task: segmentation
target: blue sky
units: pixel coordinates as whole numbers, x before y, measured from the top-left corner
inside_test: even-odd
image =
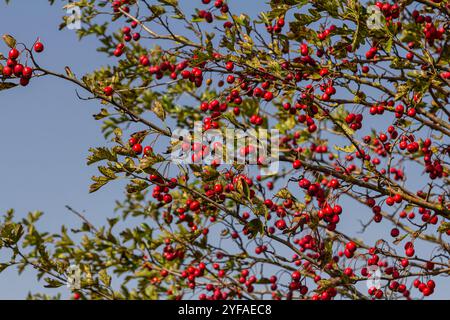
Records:
[[[93,120],[92,115],[99,110],[99,104],[95,102],[81,101],[76,98],[74,87],[58,79],[46,77],[42,79],[32,81],[30,86],[1,92],[0,113],[0,213],[13,207],[19,216],[24,216],[28,211],[43,210],[45,214],[40,225],[42,229],[57,231],[62,224],[73,226],[78,225],[79,220],[65,209],[66,204],[80,211],[84,211],[88,219],[99,225],[112,215],[114,200],[123,198],[123,190],[120,184],[115,184],[92,195],[88,193],[90,178],[97,171],[95,166],[88,167],[85,160],[90,147],[105,145],[100,129],[100,122]],[[46,0],[13,0],[9,7],[0,1],[0,33],[10,33],[20,41],[30,45],[40,36],[45,45],[45,52],[39,56],[40,64],[61,72],[67,64],[78,76],[110,62],[104,55],[96,52],[97,43],[94,38],[85,38],[80,44],[74,31],[67,30],[57,31],[61,18],[65,13],[59,0],[55,6],[49,6]],[[33,271],[19,277],[13,269],[0,275],[0,298],[20,299],[25,297],[28,291],[43,292],[42,285],[37,283]],[[253,15],[256,11],[251,1],[240,1],[234,0],[229,2],[240,5],[234,7]],[[385,230],[380,226],[371,229],[374,238],[384,237],[390,229]],[[437,292],[435,298],[449,298],[442,286]],[[358,214],[362,207],[354,205],[351,214]],[[62,289],[63,298],[67,298],[70,293]],[[6,53],[6,47],[0,43],[0,51]],[[187,7],[193,7],[192,2],[201,3],[199,1],[188,1]],[[445,286],[449,289],[449,281],[444,279]],[[417,180],[421,174],[417,172],[413,174]]]

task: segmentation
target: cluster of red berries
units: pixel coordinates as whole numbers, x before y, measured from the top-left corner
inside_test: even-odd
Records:
[[[349,126],[352,130],[356,131],[362,128],[362,125],[363,115],[361,114],[350,113],[346,116],[345,121]]]
[[[228,104],[224,102],[225,103],[220,103],[220,101],[216,99],[215,99],[210,102],[202,102],[200,106],[200,110],[203,112],[211,111],[211,118],[218,118],[222,113],[227,111],[228,107]]]
[[[200,263],[199,263],[198,267],[190,266],[185,270],[182,271],[181,276],[183,278],[187,279],[189,288],[191,289],[195,289],[196,285],[195,281],[197,277],[202,277],[204,274],[206,269],[206,265],[202,262]]]
[[[297,239],[294,241],[300,248],[298,249],[302,252],[306,252],[308,250],[317,251],[318,249],[318,245],[316,239],[309,234],[306,234],[306,235],[299,239]]]
[[[313,117],[312,117],[307,114],[301,114],[303,115],[299,115],[297,119],[299,123],[305,123],[307,127],[307,129],[309,133],[313,133],[317,130],[317,126],[315,122]]]
[[[387,22],[388,21],[398,18],[400,13],[400,7],[396,3],[392,5],[387,2],[386,3],[380,2],[376,2],[375,4],[381,11],[385,17]]]
[[[424,296],[429,296],[434,293],[434,290],[436,286],[434,280],[431,279],[426,282],[422,282],[418,279],[415,279],[413,283],[414,287],[418,289],[423,295]]]
[[[14,47],[15,48],[11,48],[8,54],[8,58],[6,62],[6,66],[3,67],[1,71],[4,77],[9,78],[14,76],[20,79],[20,84],[23,86],[27,86],[33,74],[33,69],[30,67],[22,64],[18,62],[18,58],[20,57],[20,53],[18,49]],[[35,52],[39,53],[44,50],[44,45],[39,41],[35,43],[33,48]]]
[[[175,187],[175,185],[169,183],[168,186],[164,186],[156,185],[153,190],[152,193],[152,197],[156,199],[161,202],[163,202],[167,204],[172,202],[172,197],[169,191]]]
[[[144,156],[148,156],[152,154],[153,152],[153,148],[150,146],[146,146],[144,149],[142,146],[136,138],[133,137],[129,139],[129,144],[136,155],[144,154]]]
[[[209,11],[203,10],[199,10],[198,13],[198,17],[204,19],[205,19],[206,22],[211,23],[212,23],[214,19],[212,13]],[[228,5],[223,2],[225,1],[221,0],[216,0],[214,3],[214,7],[221,10],[219,11],[223,14],[224,14],[228,13],[229,9]],[[208,4],[212,1],[210,0],[202,0],[203,4]]]
[[[311,299],[314,300],[326,300],[324,301],[330,300],[336,296],[337,294],[337,290],[333,287],[329,287],[331,288],[328,288],[320,294],[314,294]],[[320,288],[320,284],[317,289],[318,291]]]
[[[114,12],[116,13],[120,13],[120,10],[122,10],[127,13],[131,12],[130,11],[129,7],[127,5],[129,4],[129,0],[116,0],[112,2],[112,7]]]
[[[251,293],[252,292],[254,291],[254,287],[253,284],[257,282],[257,280],[256,276],[253,275],[249,277],[249,272],[247,269],[243,269],[239,278],[239,283],[244,284],[246,287],[247,292]]]
[[[411,135],[403,135],[399,144],[399,148],[402,150],[406,150],[410,153],[416,153],[419,149],[420,148],[419,144],[415,139],[414,135],[410,134]]]
[[[179,248],[174,248],[170,243],[166,243],[166,244],[163,249],[163,256],[166,260],[171,261],[172,261],[178,258],[182,260],[183,259],[185,255],[185,251],[183,249]]]
[[[378,52],[378,48],[376,47],[371,47],[366,53],[366,58],[369,59],[374,59],[376,55]]]
[[[321,97],[321,100],[324,101],[329,101],[331,97],[335,94],[336,94],[336,90],[333,85],[333,81],[329,80],[328,83],[320,85],[320,89],[323,93],[324,92]],[[325,68],[320,71],[320,74],[322,77],[328,74],[328,69],[325,69]]]
[[[351,258],[355,255],[354,254],[357,249],[357,245],[353,242],[351,241],[346,244],[345,249],[343,253],[347,258]]]
[[[400,104],[395,107],[395,117],[397,118],[401,118],[403,115],[405,111],[405,107],[402,105]],[[412,107],[407,110],[406,114],[411,117],[415,117],[416,113],[416,109]]]
[[[267,25],[266,28],[267,32],[270,33],[281,33],[282,30],[285,25],[285,21],[283,18],[279,18],[281,19],[276,20],[274,25]]]
[[[335,25],[331,25],[330,27],[326,29],[322,32],[317,33],[317,36],[319,40],[323,41],[328,37],[330,36],[332,32],[336,29],[336,27]]]
[[[123,27],[122,30],[123,35],[123,39],[125,42],[129,42],[132,40],[137,41],[139,40],[141,36],[139,32],[134,32],[132,35],[131,30],[135,28],[136,28],[138,24],[136,23],[138,22],[134,21],[131,24],[131,28],[127,26]]]

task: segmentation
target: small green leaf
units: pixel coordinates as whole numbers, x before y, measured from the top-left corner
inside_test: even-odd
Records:
[[[13,48],[17,45],[15,44],[17,43],[15,38],[10,35],[6,34],[4,34],[2,38],[3,38],[4,41],[8,47]]]
[[[102,269],[99,273],[99,277],[100,281],[108,287],[111,285],[111,280],[112,280],[111,276],[108,275],[106,269]]]
[[[1,83],[0,84],[0,91],[5,90],[7,90],[13,88],[17,86],[17,84],[9,82],[3,82]]]
[[[64,285],[64,283],[55,279],[49,278],[45,278],[44,280],[48,283],[43,287],[50,288],[56,288],[60,287]]]

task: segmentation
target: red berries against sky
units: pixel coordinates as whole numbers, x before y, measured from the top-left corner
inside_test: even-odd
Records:
[[[195,241],[204,241],[223,219],[221,207],[233,201],[240,202],[240,212],[226,212],[226,216],[233,219],[233,228],[224,228],[220,238],[250,243],[248,254],[268,257],[277,251],[271,245],[276,237],[290,238],[294,254],[284,262],[291,267],[286,274],[268,275],[266,279],[250,268],[237,271],[225,263],[228,255],[217,250],[216,262],[198,259],[183,260],[190,253],[174,239],[164,239],[163,260],[179,262],[180,270],[151,266],[158,272],[149,280],[154,286],[163,286],[161,279],[183,278],[182,284],[193,290],[200,287],[199,299],[224,299],[258,291],[260,283],[266,283],[276,299],[302,297],[327,300],[334,298],[342,286],[323,288],[322,284],[330,275],[350,283],[359,277],[370,277],[370,266],[376,266],[387,279],[384,288],[368,288],[370,298],[380,299],[394,293],[410,298],[406,275],[422,261],[424,270],[430,270],[429,256],[420,260],[413,243],[421,238],[412,237],[403,224],[432,228],[445,220],[429,203],[446,207],[446,195],[441,191],[415,190],[407,193],[408,160],[423,165],[423,178],[431,182],[447,177],[445,156],[449,149],[431,133],[422,133],[421,127],[429,112],[438,120],[430,106],[430,96],[416,85],[402,95],[397,84],[404,82],[389,74],[388,81],[396,85],[380,84],[382,95],[361,88],[378,82],[393,57],[406,66],[401,69],[419,69],[437,81],[450,79],[450,73],[434,63],[420,60],[425,47],[433,56],[441,51],[445,33],[439,21],[434,22],[428,10],[412,11],[413,19],[424,39],[405,40],[397,56],[398,44],[389,53],[383,38],[367,33],[365,45],[354,44],[349,33],[342,38],[341,22],[324,21],[315,27],[304,25],[307,35],[299,39],[286,33],[297,31],[291,25],[292,17],[279,14],[265,21],[262,33],[279,47],[270,50],[270,63],[256,55],[257,61],[250,61],[236,50],[197,47],[180,57],[162,49],[158,52],[147,50],[142,25],[121,12],[134,14],[133,3],[125,0],[112,2],[113,12],[122,25],[109,53],[135,73],[148,85],[177,85],[195,95],[198,103],[182,117],[188,122],[201,119],[204,131],[229,127],[233,118],[246,128],[271,127],[275,119],[282,130],[281,145],[288,171],[287,182],[274,177],[254,176],[244,170],[226,168],[217,162],[175,177],[146,172],[145,184],[150,184],[151,194],[142,197],[161,210],[159,223],[169,228],[182,226]],[[362,203],[371,213],[367,228],[374,222],[383,226],[383,239],[394,247],[398,243],[400,250],[392,257],[378,242],[373,247],[351,238],[329,239],[355,210],[343,200],[344,194]],[[203,0],[193,14],[195,23],[205,29],[209,24],[225,32],[224,41],[233,37],[241,26],[233,28],[226,2]],[[145,144],[145,139],[136,134],[120,150],[139,165],[160,154]],[[402,16],[409,13],[396,3],[376,2],[393,34],[402,28]],[[34,71],[17,61],[23,52],[11,51],[3,71],[6,77],[18,77],[25,83]],[[96,92],[118,99],[126,97],[126,85],[109,79],[97,83]],[[194,163],[200,163],[209,150],[223,147],[199,143],[182,142],[182,151],[191,152]],[[230,278],[242,285],[232,289],[217,284],[195,281],[208,273],[224,281]],[[426,279],[420,279],[414,286],[425,296],[432,294],[435,286]],[[250,145],[238,149],[240,156],[256,155],[257,147]],[[198,182],[193,193],[178,187],[188,185],[189,180]],[[347,140],[336,144],[329,136],[335,134]],[[36,42],[33,52],[42,52],[43,46]],[[395,226],[384,228],[385,222],[392,222]],[[258,158],[258,166],[264,165],[264,158]],[[172,295],[177,290],[170,288],[166,293]],[[362,87],[352,86],[364,80]],[[191,86],[201,89],[191,92]]]
[[[112,87],[110,86],[108,86],[104,88],[104,92],[105,96],[112,96],[114,91]]]
[[[25,65],[21,64],[19,57],[24,53],[19,51],[15,46],[9,50],[8,54],[8,58],[5,66],[0,65],[0,70],[2,75],[6,78],[19,78],[19,83],[23,86],[28,86],[29,82],[33,75],[33,71],[32,67]],[[34,46],[36,52],[42,52],[44,48],[42,42],[36,42],[35,47]]]
[[[44,51],[44,45],[40,42],[36,42],[34,46],[34,48],[35,52],[39,53]]]

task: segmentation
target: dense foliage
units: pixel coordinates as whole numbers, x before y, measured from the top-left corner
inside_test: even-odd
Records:
[[[30,213],[25,219],[16,219],[12,210],[5,214],[0,226],[0,250],[11,252],[11,260],[0,263],[0,269],[34,267],[50,287],[61,287],[69,280],[69,267],[75,265],[81,269],[81,288],[73,288],[74,299],[334,299],[338,298],[375,299],[421,298],[447,286],[450,270],[449,135],[449,104],[450,60],[449,39],[450,4],[440,0],[411,0],[377,3],[353,0],[271,0],[266,12],[239,13],[239,1],[196,0],[197,10],[186,9],[187,0],[84,0],[67,4],[66,8],[81,9],[79,38],[94,37],[99,40],[99,50],[109,57],[110,64],[82,77],[75,70],[53,71],[39,62],[39,55],[45,55],[45,35],[34,44],[22,44],[10,34],[2,36],[10,50],[0,57],[0,89],[23,90],[41,77],[56,77],[78,86],[79,99],[99,100],[99,109],[93,117],[100,121],[107,143],[91,149],[88,165],[98,165],[99,175],[92,178],[91,193],[103,188],[115,188],[114,180],[127,178],[126,199],[117,202],[117,213],[110,216],[105,227],[96,227],[75,209],[67,208],[80,217],[81,227],[75,229],[64,226],[57,235],[36,229],[41,212]],[[279,151],[280,169],[268,176],[259,174],[257,168],[268,164],[259,157],[257,165],[214,163],[206,165],[200,160],[215,146],[170,139],[176,128],[192,129],[195,121],[202,121],[202,130],[248,129],[278,129],[281,135]],[[195,163],[173,163],[170,158],[177,147],[191,156]],[[238,151],[246,157],[256,152],[256,147],[247,144]],[[76,23],[77,15],[65,18],[61,29]],[[29,298],[49,298],[38,293]]]

